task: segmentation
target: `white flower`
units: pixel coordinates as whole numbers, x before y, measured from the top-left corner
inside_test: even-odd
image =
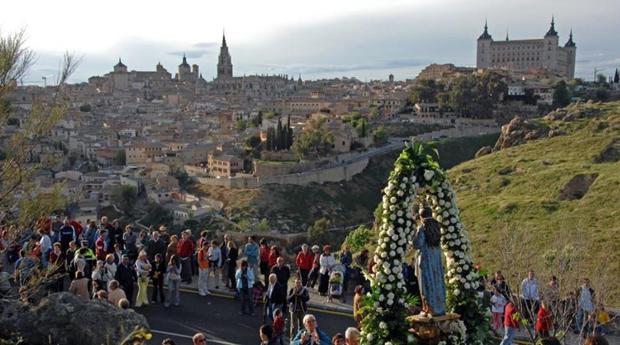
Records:
[[[459,289],[455,289],[453,292],[455,296],[461,295],[460,294],[460,290]]]
[[[367,338],[368,341],[373,341],[374,339],[374,337],[372,333],[369,333],[366,338]]]
[[[406,183],[408,180],[408,178],[407,177],[403,177],[402,180],[402,181]]]
[[[462,272],[462,268],[461,267],[457,267],[457,269],[456,269],[458,273],[461,273]]]
[[[395,214],[391,214],[390,216],[390,220],[395,220],[396,219],[396,215]]]
[[[398,217],[402,217],[403,213],[401,210],[398,210],[396,214]]]
[[[396,208],[396,206],[392,205],[390,205],[389,208],[390,211],[394,211]]]
[[[395,202],[396,204],[397,198],[395,197],[391,197],[390,199],[390,203],[394,204]]]
[[[386,298],[382,295],[379,296],[379,301],[382,301]]]
[[[413,175],[411,177],[411,182],[414,183],[416,182],[416,177],[417,176]]]
[[[428,181],[430,181],[434,175],[435,174],[434,171],[430,170],[425,170],[424,173],[424,178]]]
[[[387,257],[387,253],[383,252],[382,251],[380,255],[382,258],[386,258]]]
[[[390,284],[386,284],[385,287],[386,290],[391,290],[392,289],[392,285]]]
[[[398,196],[403,196],[404,195],[404,191],[400,190],[398,190],[397,193]]]
[[[388,299],[387,304],[391,306],[393,304],[393,300],[389,300]]]
[[[468,290],[471,288],[470,284],[466,282],[465,284],[464,282],[464,287],[467,291]]]
[[[383,321],[382,320],[379,324],[379,327],[383,329],[386,329],[387,328],[387,324]]]
[[[397,253],[393,250],[389,252],[389,256],[391,257],[394,257],[396,254]]]
[[[398,222],[399,224],[403,224],[404,222],[405,221],[401,218],[398,218]]]

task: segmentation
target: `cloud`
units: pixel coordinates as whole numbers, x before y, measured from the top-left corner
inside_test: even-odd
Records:
[[[218,43],[216,42],[199,42],[192,45],[192,46],[196,48],[208,49],[213,48],[217,48]]]
[[[209,50],[186,50],[184,51],[178,51],[168,52],[167,54],[180,57],[185,56],[188,58],[199,58],[204,57],[204,56],[213,54],[213,51]]]

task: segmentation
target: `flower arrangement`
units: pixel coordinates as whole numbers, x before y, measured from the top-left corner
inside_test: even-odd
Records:
[[[446,344],[474,344],[483,342],[488,331],[488,323],[476,291],[478,284],[478,276],[473,267],[471,255],[471,247],[467,233],[460,219],[455,194],[447,179],[446,175],[432,155],[426,153],[430,148],[420,143],[416,143],[406,146],[397,159],[384,190],[379,212],[375,223],[378,233],[378,244],[374,253],[374,271],[366,276],[371,282],[372,291],[366,296],[362,310],[364,317],[362,321],[362,345],[385,344],[405,344],[415,342],[407,330],[407,325],[404,320],[408,313],[408,308],[414,299],[408,295],[403,281],[402,266],[415,230],[413,211],[418,195],[425,196],[426,201],[433,210],[433,216],[441,225],[441,247],[446,259],[446,281],[448,310],[462,315],[464,332],[453,332],[445,338]]]

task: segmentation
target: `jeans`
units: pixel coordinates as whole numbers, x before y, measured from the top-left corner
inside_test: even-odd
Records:
[[[158,294],[160,299],[161,303],[165,302],[164,288],[163,285],[163,278],[152,279],[153,288],[152,291],[152,301],[157,303],[158,299]]]
[[[254,314],[253,295],[253,288],[249,288],[245,289],[241,288],[243,289],[239,289],[240,294],[241,306],[241,313],[244,314]]]
[[[514,338],[515,333],[515,329],[511,327],[505,326],[505,333],[500,345],[512,345]]]
[[[172,301],[175,306],[179,306],[180,302],[179,288],[180,282],[179,280],[168,280],[168,296],[166,300],[165,306],[168,307]]]
[[[200,268],[199,270],[198,287],[198,291],[200,295],[204,295],[209,294],[208,286],[208,282],[209,270],[211,269],[205,268]]]

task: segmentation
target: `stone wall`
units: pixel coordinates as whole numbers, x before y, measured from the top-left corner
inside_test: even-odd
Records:
[[[352,162],[329,168],[284,175],[260,178],[262,177],[247,176],[226,178],[197,178],[197,181],[203,184],[214,186],[220,186],[229,189],[241,189],[256,188],[270,184],[282,184],[305,185],[312,183],[322,184],[328,182],[337,182],[345,180],[351,180],[353,176],[362,172],[367,166],[369,162],[369,158],[365,157]]]

